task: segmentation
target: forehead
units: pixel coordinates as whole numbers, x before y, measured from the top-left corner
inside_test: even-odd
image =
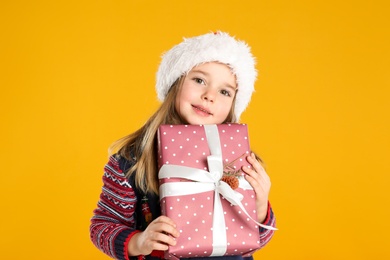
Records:
[[[187,74],[192,73],[200,73],[206,76],[214,77],[215,78],[225,82],[232,87],[236,89],[238,87],[236,75],[233,72],[232,68],[230,67],[226,64],[218,62],[209,62],[205,63],[199,64],[192,68]]]

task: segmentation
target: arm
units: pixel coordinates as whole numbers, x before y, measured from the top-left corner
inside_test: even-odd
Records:
[[[111,156],[109,162],[105,167],[103,179],[103,186],[98,205],[91,220],[90,233],[91,239],[95,246],[108,255],[116,259],[129,259],[129,256],[149,255],[154,250],[167,250],[168,246],[176,244],[175,237],[179,237],[179,233],[176,229],[172,220],[164,216],[161,216],[152,221],[146,229],[142,231],[136,229],[136,220],[135,215],[137,199],[136,193],[128,181],[124,173],[126,167],[119,163],[120,157]]]
[[[269,226],[275,227],[276,224],[274,215],[268,199],[269,194],[271,186],[271,182],[269,177],[265,170],[257,159],[254,153],[250,154],[252,155],[246,157],[248,161],[253,167],[243,167],[242,169],[246,174],[245,179],[250,183],[254,190],[256,194],[256,205],[258,217],[258,221],[263,224]],[[261,248],[265,246],[270,240],[274,234],[274,230],[270,230],[260,227],[260,242]]]
[[[135,228],[135,218],[134,214],[136,205],[136,197],[133,189],[130,185],[121,169],[120,169],[118,160],[112,155],[104,169],[102,192],[97,207],[91,220],[90,231],[90,237],[95,246],[111,257],[117,259],[129,259],[127,252],[128,244],[132,236],[139,232]]]
[[[259,232],[260,230],[260,248],[263,248],[271,239],[274,234],[275,230],[271,230],[260,227]],[[268,201],[268,206],[267,215],[263,223],[262,224],[269,226],[276,227],[276,223],[274,214],[271,207],[270,203]]]

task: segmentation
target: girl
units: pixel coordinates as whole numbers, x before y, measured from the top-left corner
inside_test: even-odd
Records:
[[[250,100],[257,74],[254,59],[247,44],[234,38],[223,32],[217,32],[186,39],[163,55],[157,74],[156,90],[159,98],[163,103],[150,119],[137,131],[119,140],[112,145],[111,151],[116,150],[105,167],[103,179],[104,184],[98,205],[91,220],[90,233],[92,242],[103,252],[116,259],[144,258],[149,259],[159,259],[163,257],[163,251],[174,245],[179,234],[174,222],[170,218],[160,215],[158,188],[156,146],[156,134],[160,124],[219,124],[238,121]],[[253,167],[241,169],[246,173],[246,178],[255,191],[258,222],[275,227],[275,219],[268,200],[270,188],[270,179],[253,153],[246,158]],[[260,228],[260,239],[261,247],[266,246],[274,231]],[[217,257],[223,259],[242,259],[241,255],[240,256]]]

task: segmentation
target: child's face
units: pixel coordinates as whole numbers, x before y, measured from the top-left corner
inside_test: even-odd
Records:
[[[192,69],[185,78],[182,86],[176,98],[175,105],[178,112],[183,119],[190,124],[219,124],[224,122],[230,112],[236,92],[237,87],[236,83],[236,79],[227,65],[215,62],[209,62],[197,66]]]

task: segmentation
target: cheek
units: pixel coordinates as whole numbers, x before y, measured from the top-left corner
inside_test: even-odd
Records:
[[[223,110],[224,108],[225,120],[227,118],[232,108],[233,103],[229,103],[231,104],[224,106],[224,107]]]
[[[224,111],[228,113],[229,113],[232,108],[233,105],[233,101],[229,100],[228,103],[227,101],[223,107]]]
[[[177,97],[178,100],[182,102],[184,101],[188,101],[189,102],[193,100],[197,93],[196,94],[196,89],[191,88],[188,86],[183,86],[183,87],[180,92],[178,96]]]
[[[231,110],[231,106],[233,105],[229,104],[224,104],[219,107],[218,112],[219,117],[222,121],[226,120],[226,119],[228,116]]]

